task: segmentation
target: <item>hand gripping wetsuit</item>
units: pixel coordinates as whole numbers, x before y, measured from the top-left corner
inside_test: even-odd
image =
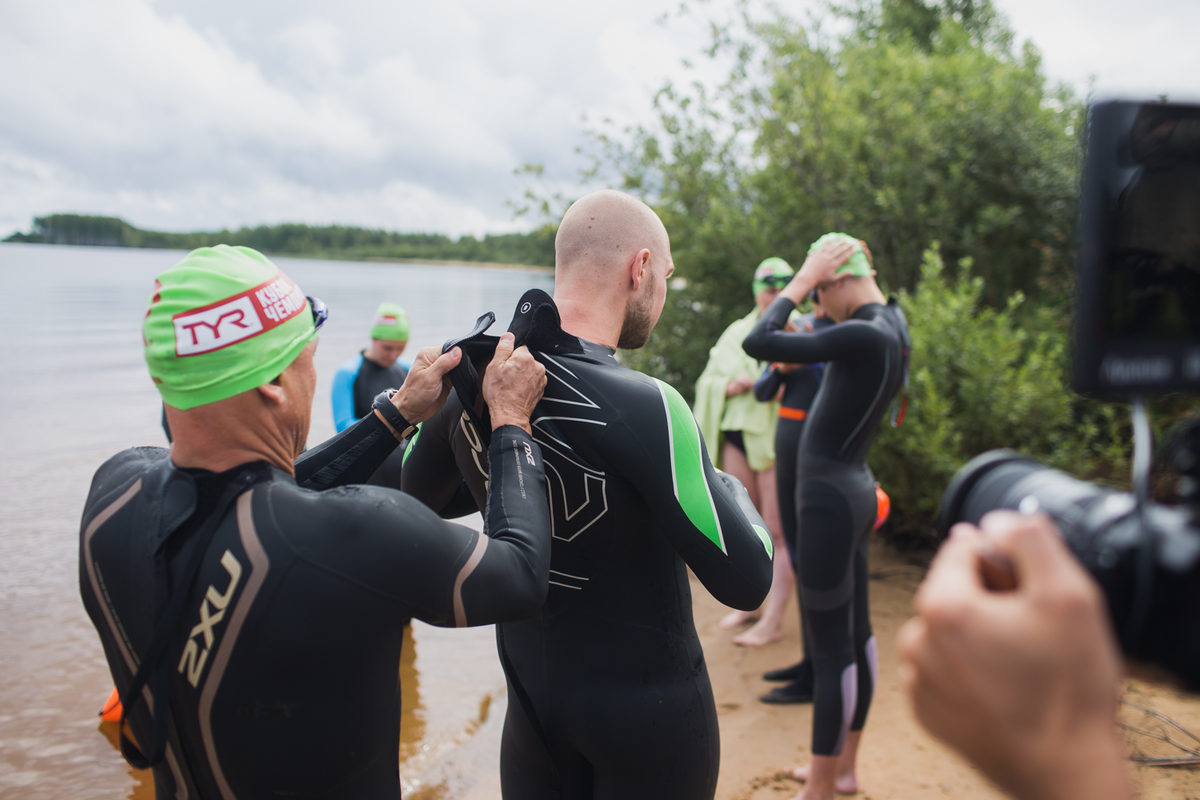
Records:
[[[617,798],[711,799],[714,794],[719,762],[719,736],[713,696],[693,619],[687,565],[719,601],[738,608],[757,609],[771,584],[771,539],[740,485],[714,471],[687,404],[670,386],[616,363],[612,350],[562,333],[550,296],[531,292],[518,305],[540,320],[524,338],[520,310],[512,328],[546,368],[548,383],[532,418],[535,437],[545,454],[553,527],[550,591],[544,607],[532,618],[498,625],[498,647],[510,690],[500,757],[503,795],[514,800]],[[463,479],[479,499],[490,470],[472,414],[464,410],[457,389],[441,413],[422,427],[404,468],[404,488],[440,510],[447,508]]]
[[[164,755],[153,769],[157,798],[314,798],[399,799],[399,664],[403,629],[412,616],[442,626],[478,625],[534,613],[545,597],[549,550],[549,521],[540,448],[519,428],[506,426],[493,433],[489,456],[494,469],[486,516],[490,538],[443,520],[414,499],[383,487],[331,486],[360,478],[395,448],[396,441],[373,414],[297,461],[297,477],[259,461],[220,473],[175,468],[162,448],[127,449],[104,464],[94,478],[81,525],[80,582],[83,601],[97,629],[137,743],[125,751],[134,763]],[[154,665],[142,690],[130,689],[141,661]],[[166,643],[160,659],[154,657],[156,642]]]
[[[798,582],[811,644],[815,675],[812,750],[817,755],[839,755],[848,730],[862,730],[873,692],[876,668],[876,650],[868,616],[867,535],[874,524],[877,506],[875,480],[865,460],[877,426],[905,380],[910,339],[905,318],[896,302],[867,304],[842,323],[810,333],[786,332],[783,327],[795,305],[783,297],[772,302],[743,344],[748,354],[765,360],[809,363],[826,362],[822,381],[804,427],[798,457]]]

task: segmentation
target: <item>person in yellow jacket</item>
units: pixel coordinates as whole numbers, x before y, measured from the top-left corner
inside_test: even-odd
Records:
[[[792,278],[793,270],[783,258],[768,257],[756,268],[752,283],[755,307],[748,315],[732,323],[721,335],[711,350],[708,363],[696,382],[694,413],[717,467],[739,479],[745,486],[774,539],[776,553],[788,553],[783,538],[776,490],[774,441],[778,415],[778,401],[760,402],[753,393],[754,384],[764,365],[744,352],[742,343],[762,312]],[[733,611],[720,622],[723,628],[732,629],[755,623],[732,639],[737,644],[747,646],[766,644],[781,639],[783,614],[794,584],[794,576],[787,558],[776,556],[774,563],[773,582],[769,595],[760,609],[751,612]]]

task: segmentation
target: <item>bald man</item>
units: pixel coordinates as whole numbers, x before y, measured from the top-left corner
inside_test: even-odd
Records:
[[[546,368],[548,385],[530,420],[545,458],[553,528],[550,592],[543,608],[532,618],[498,626],[498,647],[510,689],[501,752],[502,795],[510,799],[668,797],[679,800],[709,800],[714,796],[719,760],[719,737],[713,696],[692,616],[688,566],[718,600],[740,609],[757,609],[772,583],[772,540],[740,484],[713,469],[689,407],[671,386],[618,364],[614,349],[642,347],[660,317],[673,267],[668,233],[655,213],[639,199],[607,189],[578,199],[566,213],[556,236],[555,297],[533,289],[522,298],[510,329]],[[416,438],[404,470],[404,488],[443,514],[454,508],[455,491],[465,479],[477,506],[483,502],[488,474],[486,424],[469,396],[466,408],[457,392]],[[486,359],[486,336],[464,342],[464,351]]]

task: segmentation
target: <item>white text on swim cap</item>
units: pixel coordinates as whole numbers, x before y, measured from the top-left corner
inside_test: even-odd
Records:
[[[301,313],[305,306],[305,298],[299,287],[281,272],[277,277],[251,289],[207,307],[176,315],[173,320],[177,356],[190,356],[214,351],[268,331]]]

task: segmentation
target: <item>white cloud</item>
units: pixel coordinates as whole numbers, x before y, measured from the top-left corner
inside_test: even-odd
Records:
[[[514,170],[526,163],[546,164],[545,186],[573,191],[585,126],[609,117],[620,127],[648,123],[653,92],[668,79],[687,79],[681,64],[707,42],[706,18],[733,12],[734,0],[693,3],[692,13],[664,29],[655,20],[679,7],[679,0],[611,0],[603,4],[564,3],[559,0],[454,0],[417,4],[371,0],[244,2],[232,0],[33,0],[7,4],[0,38],[0,137],[0,237],[27,228],[33,216],[62,210],[117,215],[143,227],[183,230],[285,221],[324,222],[459,234],[521,229],[505,205],[528,185]],[[1135,9],[1124,0],[996,0],[1020,34],[1040,47],[1049,73],[1084,90],[1088,74],[1096,74],[1098,90],[1115,84],[1142,97],[1194,83],[1199,70],[1190,37],[1200,26],[1200,4],[1192,0],[1143,0]],[[815,0],[794,0],[788,10],[799,14]]]

